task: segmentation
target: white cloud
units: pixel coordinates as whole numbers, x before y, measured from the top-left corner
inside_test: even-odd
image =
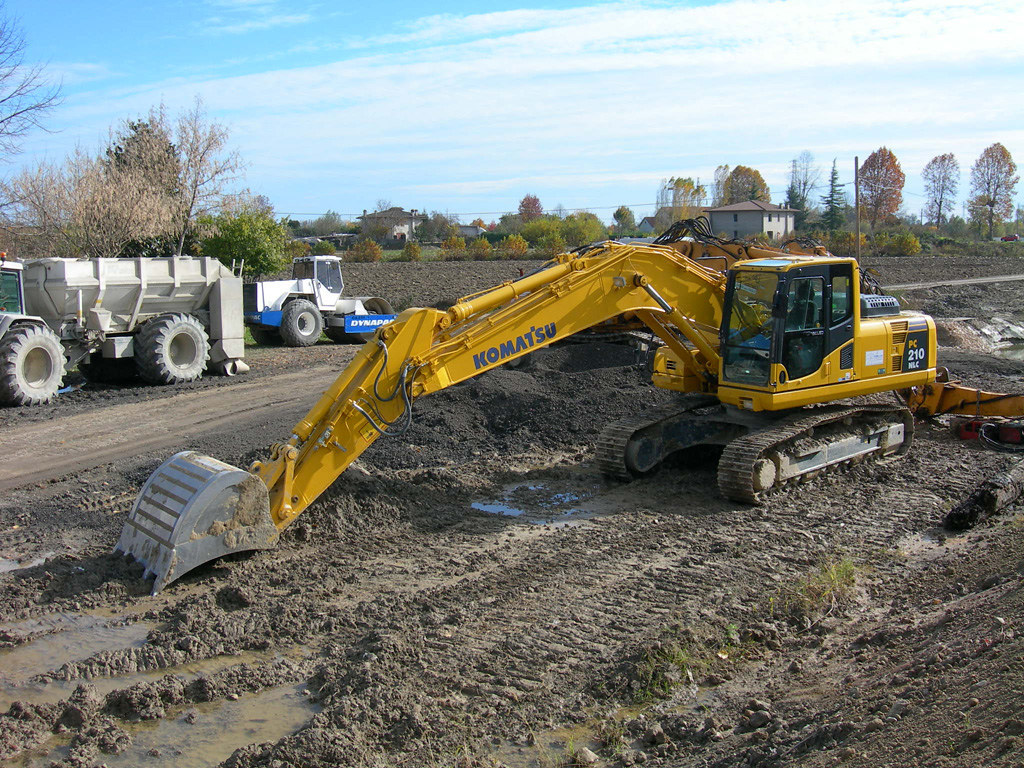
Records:
[[[99,134],[118,117],[141,113],[162,99],[173,110],[200,94],[252,163],[249,183],[271,192],[297,178],[337,178],[365,201],[387,190],[458,199],[547,186],[573,205],[572,194],[618,195],[673,174],[710,176],[718,163],[757,165],[780,196],[790,158],[809,148],[825,166],[832,156],[866,155],[882,143],[908,154],[903,164],[909,176],[934,155],[958,145],[975,154],[993,140],[1019,140],[1024,108],[1015,97],[1024,68],[1016,31],[1024,28],[1024,3],[1001,0],[979,5],[956,0],[864,0],[856,4],[831,0],[728,0],[713,5],[684,7],[647,2],[601,4],[562,10],[519,10],[460,16],[428,16],[413,22],[399,34],[364,39],[361,51],[334,62],[227,78],[183,79],[80,94],[63,109],[65,123]],[[220,0],[242,16],[233,22],[238,32],[272,23],[301,23],[304,13],[282,22],[275,3]],[[354,185],[372,183],[375,191],[364,193]]]
[[[254,31],[266,30],[308,23],[312,18],[307,14],[297,14],[289,15],[279,14],[277,15],[267,15],[245,21],[233,22],[228,22],[218,18],[214,18],[207,21],[203,28],[205,34],[241,34]]]

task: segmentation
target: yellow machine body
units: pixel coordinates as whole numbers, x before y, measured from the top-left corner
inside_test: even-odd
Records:
[[[380,436],[399,434],[411,420],[414,401],[579,332],[608,327],[647,327],[661,341],[652,382],[659,387],[716,396],[722,404],[746,411],[782,411],[878,391],[923,386],[935,379],[935,329],[932,319],[860,298],[860,270],[855,260],[735,244],[716,246],[687,241],[665,245],[605,243],[558,257],[537,272],[459,301],[448,310],[408,309],[376,333],[284,441],[273,446],[268,459],[249,468],[270,500],[254,498],[253,483],[226,482],[231,467],[220,474],[216,517],[230,520],[211,523],[210,504],[195,501],[213,479],[185,492],[175,484],[179,476],[208,476],[190,465],[205,458],[178,454],[175,466],[157,468],[133,512],[120,548],[144,561],[157,577],[154,592],[189,568],[258,539],[269,547],[268,522],[279,531],[287,526]],[[239,505],[250,504],[256,513],[230,509],[235,486]],[[259,536],[247,536],[245,526],[258,526]],[[220,472],[208,461],[203,472]]]

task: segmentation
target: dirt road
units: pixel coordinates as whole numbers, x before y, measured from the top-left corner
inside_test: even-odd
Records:
[[[941,515],[983,476],[1007,467],[1014,459],[956,440],[943,422],[920,424],[909,457],[820,478],[755,509],[722,500],[715,489],[715,454],[692,453],[661,474],[626,484],[608,483],[593,468],[593,442],[605,422],[667,401],[626,349],[608,344],[586,344],[542,352],[531,370],[499,369],[418,403],[413,427],[402,440],[380,440],[291,527],[275,550],[230,557],[197,570],[153,598],[138,566],[109,554],[133,497],[153,467],[173,449],[192,448],[243,466],[283,436],[338,368],[339,347],[259,351],[267,366],[248,381],[215,382],[189,391],[82,391],[60,404],[53,425],[94,434],[97,456],[86,443],[56,444],[44,420],[25,412],[2,414],[6,439],[36,459],[0,461],[7,484],[0,508],[0,711],[0,757],[21,765],[442,766],[662,765],[667,766],[794,766],[1019,765],[1024,606],[1024,536],[1019,507],[968,534],[952,537],[937,528]],[[956,373],[1006,387],[1018,386],[1024,365],[965,350],[944,352]],[[972,286],[923,298],[962,317],[965,306],[1024,310],[996,287]],[[454,266],[436,279],[464,294],[481,287],[486,265],[468,278]],[[400,271],[372,276],[383,296],[409,289]],[[898,262],[922,280],[946,275]],[[510,265],[495,264],[492,279],[502,280]],[[423,287],[419,304],[441,301]]]
[[[275,422],[295,423],[337,376],[336,369],[321,364],[302,371],[293,371],[251,381],[241,380],[233,386],[178,394],[147,402],[118,404],[101,409],[54,417],[46,421],[8,428],[4,434],[5,451],[0,457],[0,491],[53,479],[160,450],[171,452],[210,433],[236,433],[245,429],[248,422],[266,422],[271,415]]]

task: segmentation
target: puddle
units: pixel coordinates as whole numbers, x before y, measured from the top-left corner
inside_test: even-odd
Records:
[[[276,741],[294,733],[306,723],[320,708],[301,693],[306,685],[288,685],[243,695],[236,701],[222,701],[199,704],[185,709],[173,716],[154,722],[123,725],[132,738],[132,745],[120,755],[101,755],[102,762],[111,768],[122,766],[126,768],[144,765],[148,768],[176,767],[205,768],[219,765],[237,749],[250,744]],[[44,754],[39,750],[29,754],[19,765],[31,768],[46,766],[67,756],[68,745],[61,745]],[[186,717],[192,711],[198,713],[194,723],[187,722]]]
[[[922,557],[931,559],[945,554],[949,545],[949,537],[941,535],[936,531],[924,531],[907,535],[897,542],[896,548],[899,553],[908,557]]]
[[[996,356],[1012,360],[1024,362],[1024,344],[1013,344],[995,348],[994,352]]]
[[[26,682],[37,675],[57,670],[65,663],[84,660],[101,651],[140,647],[145,644],[149,633],[156,625],[150,622],[140,621],[125,623],[124,618],[99,617],[87,614],[57,614],[43,618],[2,625],[0,629],[17,636],[40,635],[29,642],[7,649],[0,650],[0,711],[4,711],[15,699],[35,703],[51,703],[66,697],[80,681],[56,681],[46,684]],[[111,678],[111,690],[122,685],[123,678]]]
[[[47,560],[55,555],[55,551],[49,551],[38,557],[30,560],[18,560],[14,559],[0,558],[0,573],[6,573],[38,566],[44,564]]]
[[[578,525],[600,513],[593,501],[597,488],[581,491],[565,491],[553,492],[544,484],[520,482],[506,486],[499,498],[472,502],[471,508],[485,513],[518,518],[534,524],[552,524],[558,526]]]

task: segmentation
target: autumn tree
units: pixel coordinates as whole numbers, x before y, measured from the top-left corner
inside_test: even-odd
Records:
[[[958,187],[960,170],[958,162],[952,153],[945,153],[935,157],[924,167],[922,174],[925,184],[926,203],[925,208],[925,218],[940,227],[946,220],[946,211],[952,206]]]
[[[873,232],[878,221],[883,220],[897,211],[902,203],[902,191],[905,181],[905,176],[895,155],[884,146],[869,155],[860,168],[859,175],[861,206],[861,217],[867,219]]]
[[[523,222],[528,222],[543,215],[543,208],[538,197],[531,194],[526,194],[519,203],[518,214]]]
[[[980,223],[987,222],[989,239],[993,236],[994,223],[1001,223],[1013,215],[1013,198],[1019,177],[1016,173],[1017,167],[1008,150],[1002,144],[997,142],[985,149],[972,167],[971,176],[971,185],[972,197],[969,203],[972,219]]]
[[[796,211],[794,218],[795,228],[799,230],[803,229],[811,208],[810,201],[811,194],[817,186],[821,176],[821,169],[814,164],[813,153],[805,151],[791,161],[790,179],[784,205]]]
[[[739,165],[732,169],[724,183],[722,205],[726,205],[753,200],[765,202],[771,202],[770,190],[759,171],[750,167]]]
[[[829,232],[833,232],[841,228],[844,222],[844,211],[847,203],[845,193],[842,186],[837,168],[836,162],[834,159],[829,181],[829,190],[827,194],[820,198],[823,206],[821,221],[823,227]]]
[[[668,211],[668,222],[659,222],[663,227],[682,219],[694,218],[699,215],[706,197],[706,188],[699,181],[689,177],[673,177],[662,181],[658,194],[658,214]]]
[[[44,163],[23,171],[11,181],[10,188],[17,203],[16,215],[19,220],[34,227],[39,248],[51,256],[69,256],[114,257],[121,255],[127,244],[165,235],[173,220],[173,210],[164,191],[154,188],[147,174],[136,165],[114,166],[78,148],[61,164]]]
[[[173,142],[165,112],[163,106],[151,110],[148,119],[126,120],[117,131],[112,132],[110,142],[100,160],[110,183],[119,186],[130,176],[134,183],[148,188],[148,193],[152,198],[151,203],[165,206],[172,219],[180,193],[181,166],[176,147]],[[135,239],[125,244],[118,256],[142,256],[157,257],[174,255],[178,249],[178,243],[164,231],[154,235]],[[190,252],[195,251],[198,241],[190,237],[186,242]]]

